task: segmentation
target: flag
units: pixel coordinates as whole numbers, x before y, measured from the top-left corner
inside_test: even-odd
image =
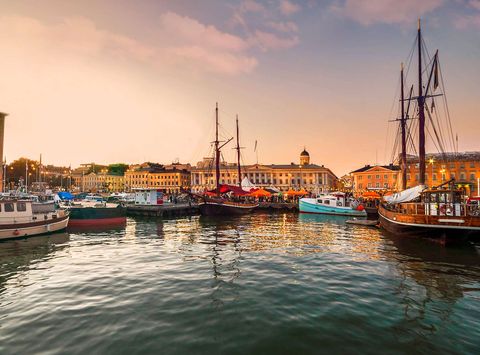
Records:
[[[431,113],[435,112],[434,111],[435,106],[435,102],[432,97],[431,109]]]
[[[257,146],[257,140],[255,141],[254,152],[256,152]]]
[[[439,85],[438,61],[438,57],[436,55],[434,63],[434,90],[436,90]]]

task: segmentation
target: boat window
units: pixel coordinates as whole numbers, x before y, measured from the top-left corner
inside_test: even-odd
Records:
[[[328,204],[330,204],[330,200],[324,200],[324,204],[330,205]]]
[[[17,211],[20,212],[26,211],[26,203],[24,202],[17,202]]]
[[[319,199],[316,201],[321,204],[323,202],[321,201],[323,200]]]
[[[14,204],[12,203],[6,203],[4,204],[5,208],[5,212],[13,212],[14,210]]]

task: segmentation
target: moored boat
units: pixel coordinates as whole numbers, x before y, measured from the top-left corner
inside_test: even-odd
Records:
[[[0,240],[5,239],[19,238],[47,234],[65,230],[69,221],[69,212],[63,209],[56,209],[54,203],[36,205],[32,200],[0,200]]]
[[[418,58],[418,87],[415,98],[413,94],[413,84],[410,90],[409,98],[404,97],[404,69],[402,64],[400,75],[400,105],[401,117],[395,121],[400,121],[401,143],[402,192],[384,198],[379,207],[379,220],[382,227],[389,232],[399,235],[408,235],[430,237],[441,237],[445,242],[462,238],[467,236],[480,234],[480,208],[473,200],[467,200],[462,190],[455,187],[455,177],[437,186],[426,187],[426,156],[425,149],[426,123],[429,122],[437,140],[436,144],[443,154],[445,143],[439,130],[440,121],[437,115],[435,122],[432,116],[437,114],[435,99],[445,95],[437,51],[430,62],[430,67],[424,68],[422,54],[426,52],[423,43],[419,21],[416,41]],[[418,171],[418,186],[407,189],[407,139],[412,136],[412,132],[408,132],[407,120],[409,119],[409,109],[411,101],[416,101],[418,120],[418,152],[419,156]],[[426,72],[428,79],[425,86],[423,76]],[[435,92],[437,88],[443,89],[441,93]],[[409,102],[405,111],[404,102]],[[427,107],[427,99],[432,101]],[[450,125],[449,133],[453,136]],[[432,171],[432,181],[434,180]]]
[[[315,198],[301,198],[299,201],[299,211],[302,213],[311,213],[324,214],[339,215],[361,217],[366,217],[367,213],[361,204],[359,204],[354,200],[347,197],[345,193],[341,192],[335,192],[328,194],[321,194]]]
[[[246,214],[251,212],[258,207],[258,203],[251,203],[240,198],[238,200],[234,201],[227,197],[226,196],[226,192],[231,192],[240,191],[242,195],[247,193],[242,190],[241,179],[240,151],[238,117],[236,121],[237,145],[235,149],[237,150],[238,185],[238,187],[228,187],[225,191],[221,192],[223,187],[220,183],[220,166],[221,148],[234,138],[229,139],[221,145],[219,139],[219,134],[218,129],[219,125],[218,116],[218,103],[215,110],[216,126],[216,131],[214,144],[215,154],[215,175],[216,187],[214,191],[210,191],[210,197],[206,194],[200,197],[198,204],[199,210],[202,215],[237,215]]]
[[[70,218],[69,227],[78,227],[100,225],[121,225],[126,223],[126,208],[120,204],[108,203],[101,201],[82,201],[73,203],[68,207],[70,212]]]

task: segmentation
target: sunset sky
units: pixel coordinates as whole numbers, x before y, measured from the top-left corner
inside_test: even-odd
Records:
[[[353,0],[297,1],[291,0],[239,1],[85,0],[80,1],[48,0],[0,0],[0,111],[7,112],[5,150],[8,162],[22,156],[37,158],[41,152],[47,163],[77,166],[83,162],[112,163],[117,162],[136,163],[147,161],[169,163],[174,160],[195,163],[208,153],[213,136],[215,102],[219,102],[224,137],[234,133],[235,114],[239,115],[245,164],[256,162],[254,143],[258,141],[259,163],[295,163],[304,145],[310,153],[313,163],[324,164],[340,176],[367,163],[388,163],[391,151],[392,107],[397,86],[400,63],[406,59],[415,37],[417,17],[422,17],[425,40],[430,51],[439,50],[455,132],[459,138],[459,151],[480,149],[480,0]],[[233,162],[233,151],[225,148],[225,158]]]

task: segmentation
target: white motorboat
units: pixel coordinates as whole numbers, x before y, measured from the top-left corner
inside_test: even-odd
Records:
[[[6,239],[19,238],[52,233],[55,232],[65,230],[68,224],[69,218],[69,213],[63,209],[56,209],[54,203],[36,203],[31,200],[20,200],[8,199],[6,200],[0,200],[0,240]]]

